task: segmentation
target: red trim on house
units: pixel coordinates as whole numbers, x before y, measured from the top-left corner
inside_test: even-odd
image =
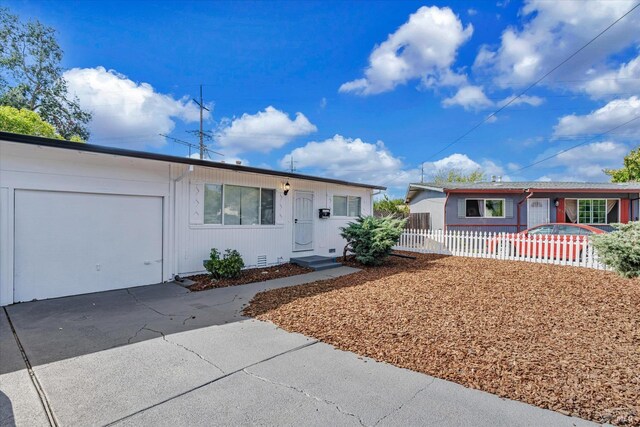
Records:
[[[621,199],[620,202],[620,222],[623,223],[628,223],[630,219],[630,200],[628,199]]]
[[[558,205],[556,208],[556,223],[564,223],[566,222],[565,209],[565,199],[563,198],[558,198]]]
[[[528,195],[518,202],[517,207],[517,229],[518,233],[520,231],[521,223],[521,207],[522,203],[529,199],[535,193],[531,192]]]

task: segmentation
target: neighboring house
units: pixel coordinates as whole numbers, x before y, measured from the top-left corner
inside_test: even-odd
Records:
[[[4,133],[0,131],[0,304],[108,290],[169,281],[175,277],[204,271],[202,261],[208,257],[211,248],[239,250],[247,267],[265,266],[286,262],[293,256],[341,254],[345,243],[339,234],[339,228],[358,216],[372,214],[372,194],[383,187],[223,163]],[[330,217],[321,219],[319,209],[329,209]]]
[[[637,220],[639,214],[638,197],[640,193],[640,183],[589,183],[567,182],[480,182],[476,183],[449,183],[445,184],[425,183],[410,184],[406,196],[406,201],[409,205],[411,213],[429,212],[430,216],[430,229],[482,231],[493,232],[516,232],[548,222],[587,224],[610,230],[609,224]]]

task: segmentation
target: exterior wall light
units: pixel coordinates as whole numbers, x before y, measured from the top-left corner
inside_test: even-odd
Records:
[[[559,207],[560,202],[558,198],[556,198],[555,197],[554,202],[555,207]]]
[[[284,184],[284,190],[283,194],[286,196],[288,193],[290,189],[290,185],[288,181]]]

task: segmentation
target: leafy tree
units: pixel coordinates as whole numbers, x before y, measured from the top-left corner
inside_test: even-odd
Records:
[[[625,277],[631,278],[640,276],[640,222],[635,221],[627,224],[613,224],[616,230],[610,233],[591,236],[592,242],[600,260],[608,266],[613,268],[616,272]]]
[[[91,120],[91,114],[81,109],[77,97],[71,98],[68,92],[67,83],[63,76],[63,70],[60,64],[63,54],[55,38],[55,29],[46,26],[38,21],[20,22],[18,16],[10,14],[8,8],[0,8],[0,105],[11,106],[20,109],[26,109],[37,112],[45,121],[54,126],[58,134],[67,139],[76,136],[85,141],[90,135],[85,125]]]
[[[479,182],[485,180],[486,177],[484,172],[479,169],[469,173],[465,173],[458,169],[442,169],[437,171],[436,171],[432,178],[433,182],[438,184],[451,183],[455,182],[458,183],[466,183]]]
[[[25,109],[18,109],[8,106],[0,106],[0,131],[1,131],[59,139],[64,139],[57,133],[55,128],[50,124],[46,122],[35,112]],[[75,142],[83,142],[78,136],[74,136],[70,139]]]
[[[374,201],[374,212],[379,215],[386,216],[405,217],[409,212],[409,210],[403,199],[390,199],[386,194],[382,199]]]
[[[360,217],[354,222],[349,223],[346,227],[341,227],[341,235],[347,242],[344,251],[344,258],[349,250],[354,253],[357,261],[365,265],[379,265],[388,257],[403,232],[406,221],[405,219],[397,219],[390,217],[385,217],[379,218],[371,216]]]
[[[611,177],[611,182],[623,182],[640,181],[640,148],[636,148],[635,150],[631,150],[629,154],[624,159],[624,164],[623,168],[617,169],[606,169],[604,172]]]

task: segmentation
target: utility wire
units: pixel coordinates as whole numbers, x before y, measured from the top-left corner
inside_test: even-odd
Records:
[[[603,136],[613,132],[613,131],[625,126],[636,120],[640,119],[640,115],[633,118],[605,132],[600,134],[595,137],[560,151],[552,155],[537,161],[518,169],[512,172],[518,172],[529,168],[544,162],[560,155],[567,152],[579,147],[592,142],[602,137]]]
[[[426,160],[430,160],[460,141],[485,123],[489,121],[498,114],[530,90],[547,77],[569,61],[600,37],[624,18],[640,6],[640,2],[624,14],[586,43],[564,60],[527,87],[517,95],[515,96],[505,104],[496,110],[466,132],[438,151]]]

